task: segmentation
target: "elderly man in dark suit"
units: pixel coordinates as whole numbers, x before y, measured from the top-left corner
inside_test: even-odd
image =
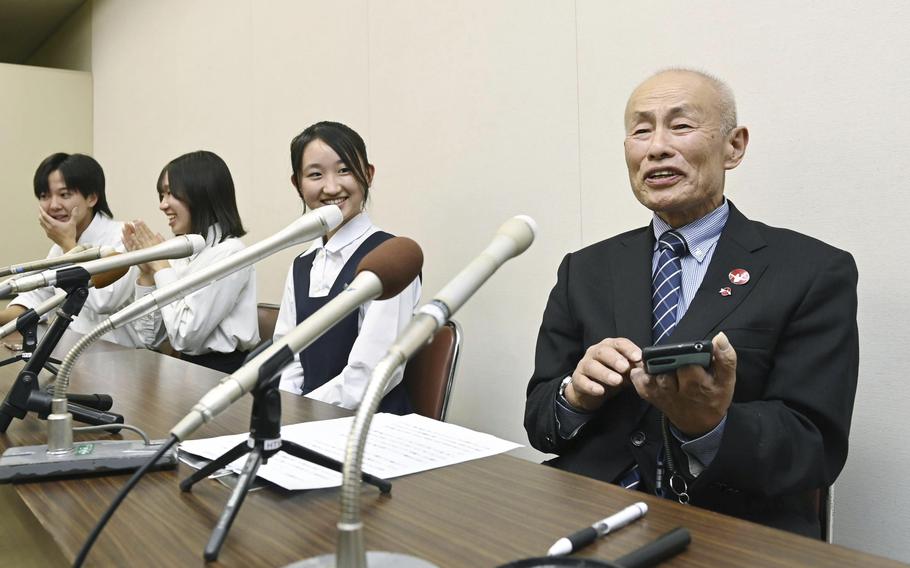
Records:
[[[625,154],[633,193],[654,214],[652,223],[567,255],[560,265],[539,332],[534,373],[527,391],[525,426],[534,448],[559,455],[549,465],[798,533],[818,537],[820,528],[813,495],[833,482],[845,463],[858,368],[856,266],[850,254],[798,233],[749,220],[724,198],[725,172],[741,163],[750,137],[746,128],[737,124],[733,92],[716,78],[692,70],[669,70],[650,77],[632,93],[625,111]],[[642,347],[681,342],[713,337],[713,358],[708,368],[690,365],[667,374],[649,375],[643,368]]]

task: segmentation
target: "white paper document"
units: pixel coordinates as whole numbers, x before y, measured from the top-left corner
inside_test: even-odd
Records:
[[[502,453],[522,446],[493,436],[414,414],[403,416],[381,413],[374,416],[366,443],[362,470],[382,478],[392,478]],[[342,474],[280,452],[269,459],[268,463],[259,468],[258,476],[289,490],[312,489],[341,486]],[[347,440],[350,433],[353,417],[337,419],[301,423],[282,427],[281,434],[284,440],[291,441],[343,462]],[[185,441],[179,446],[182,451],[209,459],[214,459],[248,438],[248,433],[207,439]],[[239,472],[246,460],[246,455],[227,467]]]

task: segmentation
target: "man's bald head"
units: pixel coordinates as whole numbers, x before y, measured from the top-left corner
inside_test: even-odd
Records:
[[[723,135],[729,134],[737,125],[737,115],[735,99],[732,89],[724,82],[712,74],[698,70],[680,67],[663,69],[653,74],[642,82],[633,92],[629,99],[630,103],[637,92],[648,84],[660,79],[669,74],[674,75],[688,75],[703,81],[714,93],[713,102],[720,119],[721,131]],[[628,119],[629,108],[627,105],[626,114]]]

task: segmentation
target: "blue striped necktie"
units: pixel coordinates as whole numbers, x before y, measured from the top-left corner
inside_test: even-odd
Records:
[[[670,337],[679,319],[678,312],[682,294],[682,277],[681,258],[688,254],[688,247],[684,238],[677,232],[670,230],[662,234],[658,240],[659,257],[652,283],[652,292],[653,320],[652,335],[655,346]],[[658,456],[656,490],[657,496],[664,496],[663,484],[664,466],[664,453],[662,449]]]
[[[677,232],[671,230],[662,234],[658,240],[659,255],[652,281],[652,337],[655,345],[665,340],[670,336],[677,323],[677,311],[681,298],[682,275],[681,257],[688,254],[688,247],[684,238]],[[619,486],[629,489],[636,489],[640,483],[641,477],[637,463],[633,465],[618,481]],[[663,471],[663,451],[660,452],[656,493],[662,496],[661,475]]]
[[[653,316],[652,337],[655,345],[665,341],[671,334],[677,323],[677,311],[681,298],[682,277],[681,258],[688,254],[688,247],[684,238],[677,232],[671,230],[663,233],[658,240],[659,255],[657,265],[652,282],[652,312]]]

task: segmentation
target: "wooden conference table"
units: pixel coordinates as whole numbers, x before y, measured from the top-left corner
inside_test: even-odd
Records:
[[[501,455],[392,480],[392,496],[381,496],[373,486],[363,486],[362,505],[367,549],[408,553],[441,566],[485,567],[544,553],[555,540],[642,499],[651,507],[646,517],[584,550],[582,555],[612,560],[679,526],[688,527],[693,537],[689,549],[664,565],[677,566],[901,566],[895,562],[619,488],[505,455]],[[202,551],[231,490],[211,479],[196,485],[191,493],[181,493],[177,483],[192,471],[183,464],[175,471],[149,473],[134,489],[107,526],[89,556],[86,566],[203,566]],[[0,566],[49,566],[70,564],[94,524],[128,477],[126,475],[0,485]],[[132,350],[102,342],[94,345],[75,365],[71,390],[79,393],[105,392],[114,396],[114,410],[155,438],[161,438],[221,376],[216,372],[150,351]],[[339,489],[291,492],[269,487],[249,494],[214,567],[282,566],[294,561],[334,551],[339,505]],[[283,424],[345,416],[344,410],[285,393]],[[251,397],[245,397],[195,435],[206,437],[247,431]],[[13,422],[5,435],[0,435],[0,448],[46,443],[46,424],[33,416]],[[22,363],[0,368],[0,391],[5,395]]]

